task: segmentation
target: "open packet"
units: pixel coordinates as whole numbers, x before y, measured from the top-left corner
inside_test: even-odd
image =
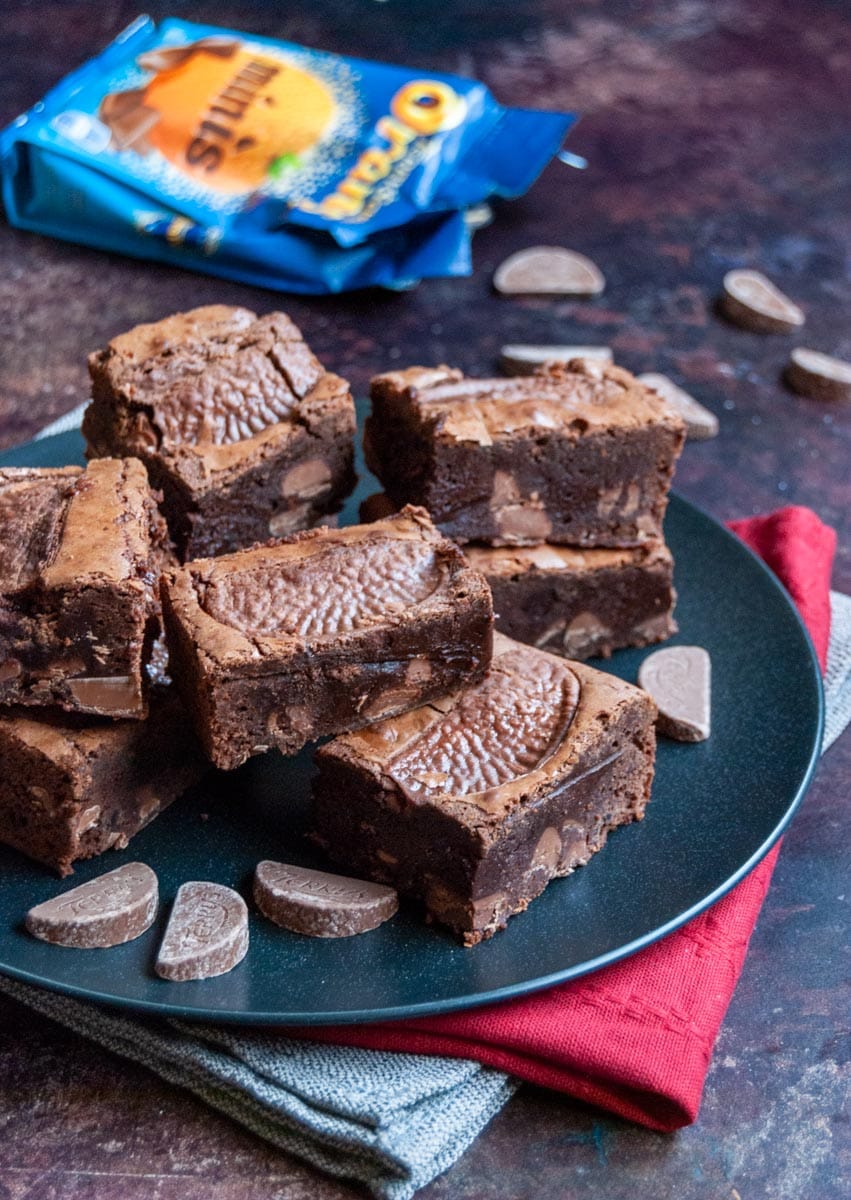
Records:
[[[494,196],[513,197],[525,191],[557,151],[575,118],[566,114],[503,107],[475,80],[344,57],[274,40],[169,18],[158,25],[141,16],[101,53],[68,76],[0,135],[0,166],[6,210],[13,225],[76,242],[282,290],[321,294],[370,285],[403,288],[426,276],[469,274],[471,233],[464,211]]]

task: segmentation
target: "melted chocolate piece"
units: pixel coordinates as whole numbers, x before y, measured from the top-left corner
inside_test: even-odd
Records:
[[[491,800],[489,793],[536,770],[563,741],[579,702],[580,686],[574,673],[556,660],[517,647],[498,657],[485,681],[465,692],[452,709],[407,743],[388,765],[387,774],[412,798],[432,792],[461,797],[487,809]]]
[[[152,924],[157,911],[158,897],[158,878],[148,866],[138,862],[125,865],[34,907],[25,918],[26,929],[35,937],[54,944],[81,949],[112,947],[134,939],[146,931]]]
[[[291,931],[313,937],[347,937],[372,930],[394,915],[399,907],[396,890],[383,885],[273,861],[263,861],[255,868],[254,897],[258,907],[270,920]]]
[[[279,635],[288,634],[306,638],[334,635],[386,620],[388,616],[423,602],[439,588],[444,576],[432,544],[411,541],[384,539],[332,546],[308,560],[298,559],[291,564],[279,563],[226,575],[210,584],[205,591],[203,608],[218,621],[248,634]]]
[[[241,962],[247,952],[249,943],[248,912],[245,902],[237,892],[225,886],[205,881],[193,881],[182,884],[178,891],[155,965],[157,975],[172,981],[184,981],[214,977],[228,972]]]
[[[710,735],[710,682],[711,666],[709,654],[704,648],[692,646],[673,646],[650,654],[641,665],[638,676],[639,686],[649,693],[659,709],[657,727],[662,734],[676,740],[694,742],[705,740]]]

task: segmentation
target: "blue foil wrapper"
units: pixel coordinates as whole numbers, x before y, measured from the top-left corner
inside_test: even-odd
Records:
[[[321,294],[372,285],[401,288],[427,276],[468,274],[470,270],[470,234],[463,211],[494,196],[514,197],[526,190],[560,146],[575,116],[501,107],[477,81],[332,55],[293,44],[170,19],[158,26],[141,16],[97,57],[85,63],[0,135],[0,166],[6,210],[13,225],[77,242],[282,290]]]

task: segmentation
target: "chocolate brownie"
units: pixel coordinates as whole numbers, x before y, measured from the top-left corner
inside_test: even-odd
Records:
[[[65,875],[72,873],[72,862],[97,855],[110,848],[122,849],[134,835],[209,769],[176,694],[158,691],[152,699],[149,717],[143,721],[97,721],[79,716],[15,709],[0,715],[0,840]]]
[[[468,566],[459,549],[438,534],[422,509],[407,508],[395,518],[371,525],[309,531],[292,538],[219,558],[194,561],[163,576],[163,605],[171,673],[195,718],[203,746],[216,765],[228,769],[273,746],[292,754],[314,738],[363,726],[382,717],[415,707],[483,676],[491,654],[492,609],[490,592],[483,578]]]
[[[669,485],[686,434],[682,419],[658,396],[621,368],[580,358],[566,365],[548,364],[533,375],[508,379],[467,379],[457,369],[415,367],[374,377],[371,388],[372,408],[364,437],[368,462],[394,503],[422,504],[445,534],[461,542],[482,541],[492,545],[530,545],[546,542],[584,546],[630,546],[660,538]]]
[[[0,704],[56,705],[64,709],[113,717],[143,717],[146,711],[144,662],[158,623],[158,574],[167,555],[167,532],[150,489],[144,466],[136,459],[104,459],[93,462],[85,469],[0,469]]]
[[[319,771],[312,799],[312,835],[337,864],[423,901],[429,913],[471,945],[499,931],[513,914],[523,911],[553,877],[568,874],[599,850],[614,827],[641,817],[649,798],[655,757],[654,703],[643,691],[612,676],[496,635],[491,669],[481,683],[434,704],[333,740],[316,753]]]
[[[260,317],[246,309],[213,304],[129,330],[89,358],[93,397],[82,424],[90,457],[128,453],[144,460],[155,486],[162,490],[167,521],[182,557],[189,558],[225,553],[311,526],[337,506],[353,487],[354,406],[346,381],[323,370],[291,320],[280,312]]]
[[[616,649],[631,646],[644,646],[664,640],[678,630],[672,614],[675,597],[672,580],[674,560],[663,542],[653,541],[638,547],[622,549],[600,548],[579,549],[552,545],[510,548],[464,547],[469,564],[484,575],[493,593],[496,627],[508,636],[570,658],[607,657]]]

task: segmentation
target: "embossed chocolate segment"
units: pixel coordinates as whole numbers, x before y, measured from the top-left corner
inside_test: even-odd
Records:
[[[595,263],[583,255],[562,247],[539,246],[522,250],[512,255],[501,264],[494,277],[494,286],[498,292],[509,295],[540,294],[578,296],[596,296],[603,292],[606,280]]]
[[[744,328],[759,332],[774,333],[790,333],[803,326],[805,319],[803,311],[778,289],[768,278],[758,271],[747,269],[734,269],[725,275],[723,283],[722,307],[725,314],[730,320]]]
[[[578,705],[580,689],[576,676],[567,666],[532,650],[514,649],[495,658],[491,671],[483,682],[463,693],[455,704],[389,760],[387,773],[412,798],[434,791],[463,798],[487,807],[487,792],[536,770],[561,744]]]
[[[189,881],[179,888],[155,965],[157,975],[172,981],[184,981],[209,978],[226,973],[239,964],[247,953],[249,942],[248,911],[245,902],[237,892],[225,886],[205,881]]]
[[[254,898],[258,907],[270,920],[291,931],[313,937],[347,937],[372,930],[394,915],[398,908],[398,897],[395,890],[384,885],[268,860],[257,864],[254,882]]]
[[[136,862],[125,865],[34,907],[25,918],[26,929],[35,937],[54,944],[81,949],[112,947],[134,939],[149,929],[156,915],[158,900],[158,883],[155,873],[145,864]]]
[[[234,572],[212,583],[205,591],[203,606],[214,619],[250,635],[319,637],[337,634],[385,620],[391,614],[423,602],[440,587],[443,578],[432,543],[377,538],[372,541],[334,545],[309,558],[254,568],[249,572]]]
[[[711,662],[707,650],[696,646],[675,646],[653,652],[642,662],[638,676],[639,686],[649,693],[659,709],[657,724],[659,731],[672,739],[690,742],[702,741],[709,737],[711,704],[710,691]]]

